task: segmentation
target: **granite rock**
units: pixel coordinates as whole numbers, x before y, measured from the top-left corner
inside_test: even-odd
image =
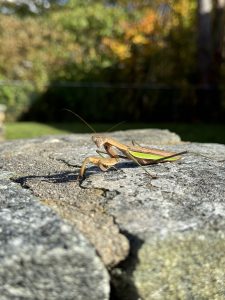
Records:
[[[109,275],[102,262],[97,255],[95,250],[82,234],[63,221],[48,207],[40,204],[38,200],[33,196],[29,190],[21,188],[19,185],[10,180],[12,174],[2,171],[0,177],[0,285],[0,300],[17,299],[80,299],[84,300],[89,299],[109,299]]]
[[[117,166],[117,170],[112,169],[104,173],[94,166],[87,167],[86,178],[81,184],[76,180],[82,160],[87,156],[96,155],[95,146],[91,143],[89,135],[69,135],[3,143],[0,147],[0,169],[13,173],[10,178],[34,195],[39,201],[40,207],[50,208],[57,213],[60,219],[82,232],[95,248],[100,257],[111,273],[112,289],[111,299],[135,300],[142,299],[225,299],[224,287],[225,271],[224,249],[225,243],[225,146],[217,144],[205,144],[182,142],[179,137],[169,131],[151,130],[140,131],[115,132],[109,135],[123,142],[133,139],[142,145],[179,152],[188,151],[180,160],[172,163],[166,162],[145,167],[149,172],[157,176],[154,180],[133,162],[121,161]]]

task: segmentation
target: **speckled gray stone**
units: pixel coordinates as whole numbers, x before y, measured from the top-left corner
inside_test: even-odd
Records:
[[[5,172],[1,172],[0,177],[0,296],[0,300],[19,299],[80,299],[84,300],[91,299],[109,299],[109,277],[105,268],[90,243],[77,231],[70,226],[59,219],[53,211],[46,206],[41,205],[31,194],[29,190],[20,188],[19,184],[14,183],[9,179],[12,174]]]
[[[112,299],[134,300],[141,299],[182,299],[225,299],[224,283],[225,277],[225,261],[224,257],[225,237],[225,145],[181,142],[177,136],[166,131],[143,130],[139,131],[116,132],[109,135],[123,142],[133,139],[142,145],[179,152],[187,150],[187,154],[183,155],[181,160],[172,163],[166,162],[146,167],[149,172],[157,176],[154,180],[133,162],[121,161],[117,166],[117,170],[112,169],[104,173],[94,166],[88,166],[85,179],[80,186],[76,180],[83,158],[95,154],[95,146],[91,143],[89,135],[70,135],[42,138],[24,141],[8,142],[0,145],[0,166],[3,170],[13,172],[13,180],[32,192],[39,200],[41,204],[51,207],[63,219],[80,230],[93,244],[106,266],[111,269],[111,278],[113,286]]]

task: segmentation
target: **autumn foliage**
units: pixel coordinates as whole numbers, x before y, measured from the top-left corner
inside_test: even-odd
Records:
[[[24,113],[33,109],[33,115],[46,120],[55,120],[61,107],[67,107],[85,114],[90,119],[102,119],[103,115],[107,115],[110,120],[125,118],[136,120],[141,118],[148,119],[147,115],[152,111],[158,113],[163,108],[178,107],[180,102],[185,103],[192,94],[192,86],[196,73],[196,1],[177,0],[172,2],[166,1],[161,5],[138,7],[134,5],[132,9],[127,9],[126,5],[107,6],[100,1],[90,1],[88,6],[77,0],[72,0],[62,7],[53,9],[44,14],[35,16],[1,15],[0,22],[0,79],[4,84],[0,85],[0,100],[8,105],[11,119],[20,118]],[[107,83],[104,88],[93,88],[93,83]],[[115,88],[123,83],[127,84],[125,89]],[[98,110],[100,102],[103,110]],[[170,88],[165,92],[165,86]],[[177,86],[180,90],[177,95]]]

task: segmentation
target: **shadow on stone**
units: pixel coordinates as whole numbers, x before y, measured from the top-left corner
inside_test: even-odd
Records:
[[[132,279],[132,275],[135,270],[137,265],[139,264],[138,253],[144,242],[143,240],[134,235],[133,235],[126,231],[120,232],[125,235],[128,239],[130,243],[130,248],[131,250],[129,256],[115,268],[111,272],[111,293],[110,300],[136,300],[141,299],[139,295],[136,287]]]
[[[112,170],[117,170],[115,171],[123,170],[125,168],[135,168],[140,167],[139,165],[132,161],[123,161],[125,162],[120,162],[118,163],[114,166],[109,168],[105,173]],[[95,166],[91,166],[86,169],[84,178],[86,179],[91,175],[92,175],[100,173],[104,173],[104,172],[99,169],[99,168]]]
[[[12,178],[10,179],[17,183],[18,183],[24,188],[29,188],[29,186],[27,184],[28,181],[34,179],[39,179],[42,181],[53,183],[58,183],[73,182],[79,179],[79,176],[74,174],[74,172],[64,172],[64,173],[48,175],[42,175],[36,176],[38,175],[32,175],[16,178]]]

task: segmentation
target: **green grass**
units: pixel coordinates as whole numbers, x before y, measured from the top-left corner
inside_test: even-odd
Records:
[[[155,123],[151,124],[147,123],[126,123],[121,125],[114,129],[115,130],[135,129],[148,128],[155,128],[168,129],[176,133],[181,136],[182,140],[187,141],[215,143],[220,143],[225,144],[225,124],[202,124],[200,123],[196,124],[176,123]],[[27,138],[39,137],[39,136],[60,134],[73,133],[90,133],[90,129],[87,128],[84,124],[78,123],[63,123],[45,124],[33,122],[18,122],[14,123],[6,123],[6,139],[8,140],[12,139]],[[115,124],[97,124],[91,124],[96,131],[106,131]]]
[[[6,123],[5,130],[5,137],[7,140],[25,138],[32,138],[47,135],[68,133],[70,131],[55,128],[54,126],[35,122],[13,122],[11,123]]]

